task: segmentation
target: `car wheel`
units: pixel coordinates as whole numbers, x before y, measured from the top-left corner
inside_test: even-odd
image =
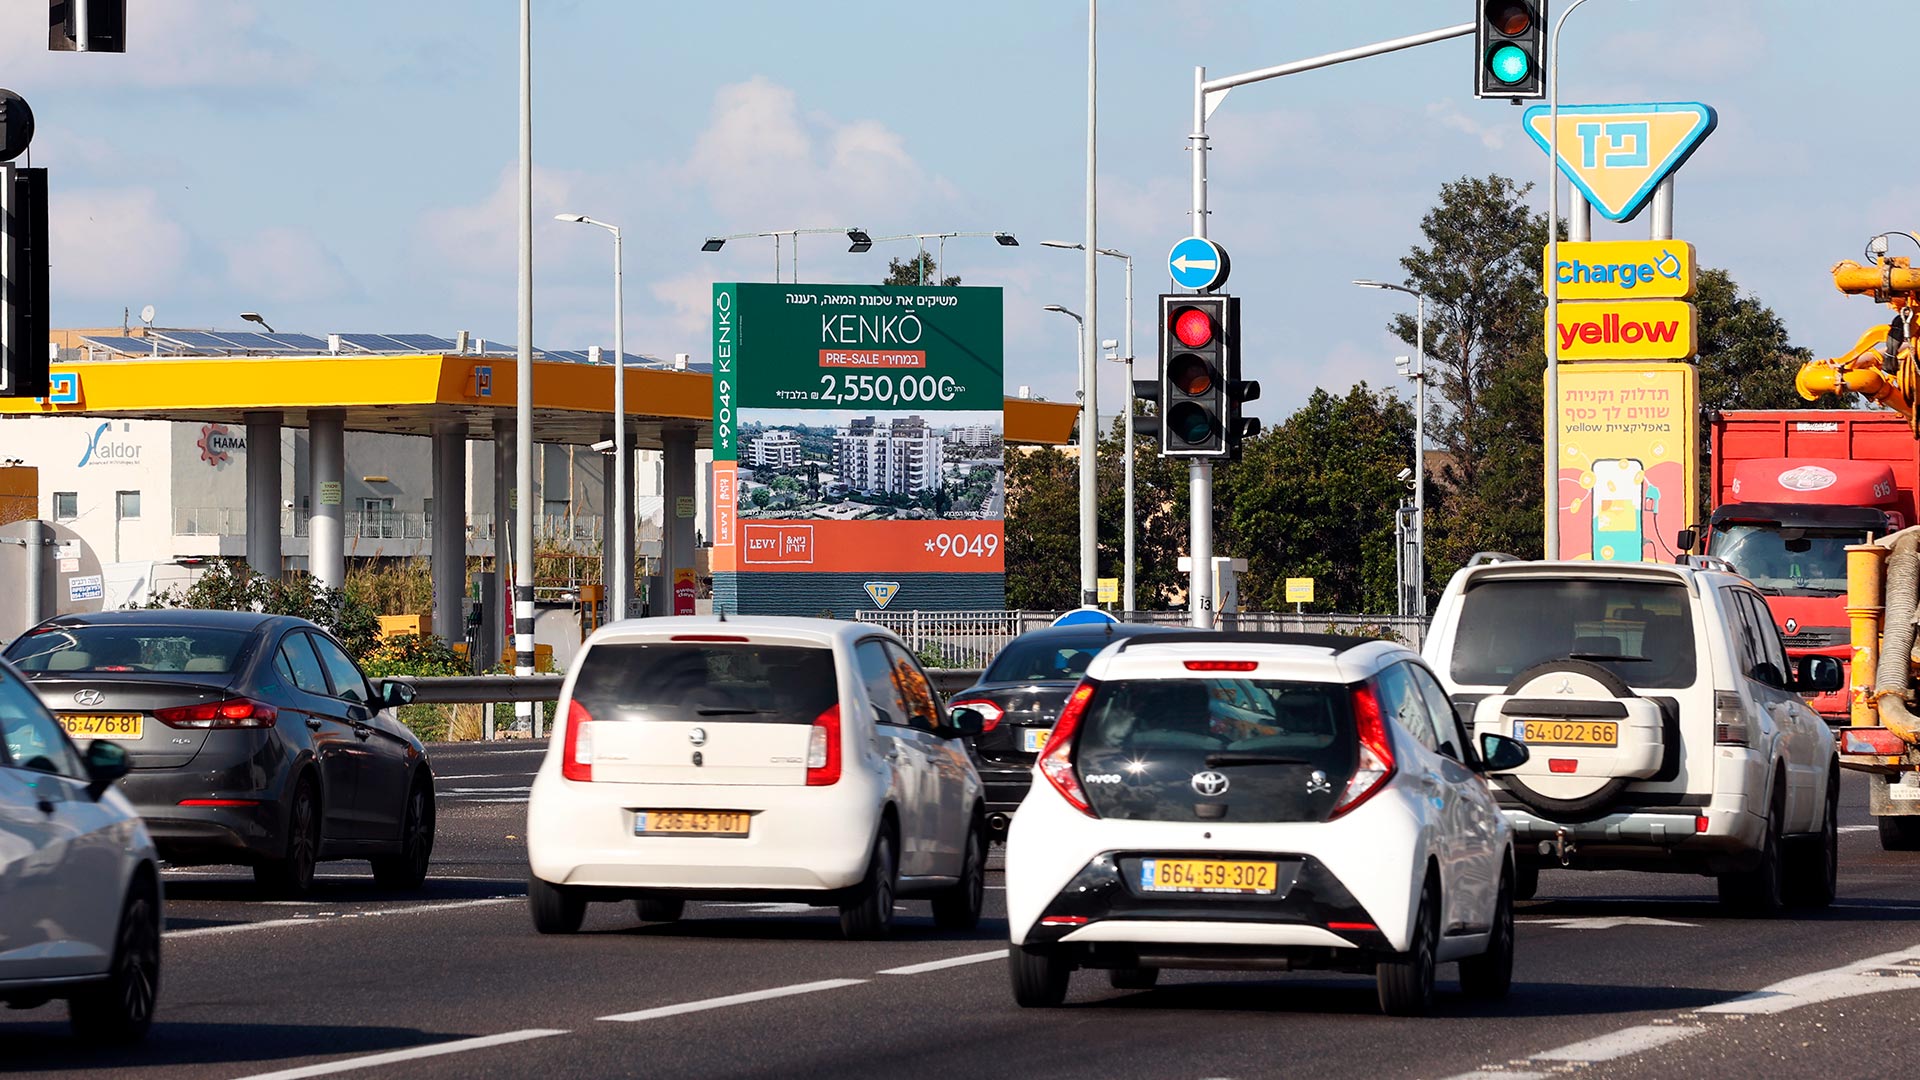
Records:
[[[285,856],[259,863],[254,869],[256,883],[271,893],[284,896],[304,896],[312,890],[321,839],[321,816],[318,796],[311,778],[302,778],[297,784],[288,816]]]
[[[1160,968],[1148,967],[1113,968],[1109,972],[1109,983],[1116,990],[1150,990],[1156,985],[1160,972]]]
[[[1920,850],[1920,817],[1887,815],[1876,818],[1881,846],[1884,851],[1911,851]]]
[[[1430,875],[1423,889],[1415,922],[1413,939],[1407,952],[1376,966],[1376,984],[1378,1000],[1383,1013],[1396,1016],[1425,1016],[1433,1011],[1439,908],[1438,887]]]
[[[1499,887],[1487,950],[1481,955],[1460,960],[1459,979],[1462,990],[1467,996],[1481,1000],[1501,1000],[1507,996],[1511,986],[1515,940],[1512,885],[1510,876],[1503,875]]]
[[[959,881],[953,886],[943,890],[933,897],[932,907],[935,924],[939,929],[965,931],[974,929],[978,924],[984,902],[985,880],[986,840],[977,822],[969,828],[962,871]]]
[[[897,868],[892,839],[884,826],[875,842],[866,877],[855,889],[851,897],[840,906],[840,923],[844,936],[851,940],[877,940],[887,937],[891,931],[897,882]]]
[[[1783,810],[1784,793],[1777,790],[1772,803],[1764,831],[1758,865],[1749,870],[1720,875],[1717,882],[1719,897],[1724,904],[1750,914],[1768,916],[1778,913],[1784,905],[1784,863],[1780,826]]]
[[[683,917],[686,900],[681,897],[639,897],[633,901],[636,915],[642,922],[655,923],[671,923],[679,921]]]
[[[587,902],[576,890],[547,882],[536,875],[530,875],[528,881],[529,909],[536,931],[542,934],[572,934],[577,932],[583,923]]]
[[[69,1002],[70,1021],[76,1038],[92,1043],[125,1044],[141,1040],[151,1026],[157,1000],[160,971],[160,916],[157,895],[151,881],[137,880],[126,901],[116,935],[111,971],[107,979],[74,995]]]
[[[423,778],[415,783],[409,793],[403,818],[401,849],[394,855],[371,859],[376,883],[385,889],[416,890],[423,886],[427,877],[434,842],[435,816],[434,798],[429,783]]]
[[[1064,1002],[1072,970],[1072,964],[1057,951],[1029,946],[1015,946],[1009,951],[1008,966],[1014,1000],[1019,1006],[1028,1008],[1057,1006]]]
[[[1830,775],[1826,793],[1822,826],[1814,836],[1795,839],[1787,871],[1787,899],[1796,906],[1817,909],[1828,907],[1837,895],[1839,776],[1835,773]]]
[[[1538,893],[1541,869],[1537,864],[1526,864],[1515,867],[1513,898],[1516,901],[1525,901],[1534,899]]]

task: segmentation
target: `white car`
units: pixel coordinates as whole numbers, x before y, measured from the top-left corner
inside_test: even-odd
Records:
[[[0,660],[0,1004],[29,1009],[53,999],[66,999],[75,1035],[90,1042],[131,1042],[144,1036],[152,1021],[159,983],[162,900],[155,850],[137,814],[112,783],[127,772],[127,755],[119,745],[95,739],[83,756],[15,668]]]
[[[1436,964],[1459,961],[1461,988],[1471,995],[1499,999],[1510,985],[1513,951],[1513,856],[1509,833],[1481,774],[1525,761],[1525,748],[1498,734],[1470,744],[1436,679],[1416,654],[1391,643],[1335,636],[1183,633],[1121,639],[1096,657],[1057,721],[1036,765],[1036,780],[1013,820],[1006,851],[1013,996],[1023,1007],[1059,1004],[1074,968],[1105,968],[1117,989],[1150,988],[1162,968],[1321,968],[1375,974],[1381,1008],[1396,1015],[1431,1011]]]
[[[1833,900],[1837,880],[1839,772],[1834,735],[1801,695],[1838,689],[1843,677],[1837,660],[1816,656],[1790,661],[1762,594],[1719,559],[1697,558],[1690,565],[1590,562],[1532,562],[1483,553],[1452,577],[1436,609],[1423,653],[1475,729],[1522,738],[1534,752],[1532,762],[1495,781],[1496,794],[1517,838],[1520,898],[1533,896],[1542,867],[1645,870],[1714,875],[1723,902],[1757,913],[1775,913],[1789,904],[1823,908]]]
[[[987,839],[983,789],[962,737],[979,733],[979,717],[965,712],[951,719],[923,671],[895,634],[876,626],[826,619],[674,617],[617,622],[593,634],[575,659],[560,695],[558,729],[532,786],[527,835],[532,919],[540,933],[576,932],[588,901],[633,899],[642,921],[676,921],[688,899],[766,899],[839,907],[842,930],[853,939],[885,936],[892,926],[895,897],[928,897],[941,928],[972,928],[982,907]]]

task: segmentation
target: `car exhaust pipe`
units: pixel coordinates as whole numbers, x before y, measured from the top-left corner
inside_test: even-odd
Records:
[[[1007,834],[1010,826],[1010,815],[1000,812],[994,812],[987,816],[986,823],[990,837],[995,840],[1003,840]]]

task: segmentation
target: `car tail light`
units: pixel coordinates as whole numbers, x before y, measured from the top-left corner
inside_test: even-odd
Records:
[[[1738,693],[1733,691],[1715,691],[1715,744],[1745,746],[1750,745],[1749,723]]]
[[[260,805],[260,800],[205,798],[203,799],[182,799],[177,805],[184,807],[194,807],[231,808],[252,807]]]
[[[1090,918],[1086,916],[1061,915],[1043,917],[1040,921],[1040,925],[1047,926],[1081,926],[1090,923]]]
[[[1094,816],[1085,792],[1075,774],[1071,753],[1072,740],[1078,725],[1098,684],[1092,680],[1083,680],[1071,694],[1054,726],[1037,762],[1038,768],[1058,792],[1073,806],[1090,817]]]
[[[672,635],[669,640],[673,642],[738,643],[749,643],[749,637],[734,635],[699,634]]]
[[[840,778],[842,769],[841,738],[842,725],[839,707],[837,703],[820,714],[813,723],[808,745],[806,786],[826,786],[835,784]]]
[[[154,709],[151,715],[169,727],[204,729],[262,728],[274,727],[277,717],[277,709],[269,704],[247,698],[234,698],[221,701]]]
[[[1359,758],[1356,769],[1329,815],[1329,820],[1342,816],[1361,804],[1382,788],[1394,773],[1395,765],[1391,739],[1375,691],[1369,683],[1363,683],[1353,687],[1352,704],[1359,744]]]
[[[1566,758],[1549,758],[1548,763],[1550,772],[1554,774],[1572,774],[1578,772],[1578,759]]]
[[[592,781],[593,748],[591,727],[595,721],[588,709],[577,700],[572,700],[569,705],[563,742],[562,773],[564,779],[576,781]]]
[[[1705,815],[1696,815],[1695,820],[1695,830],[1697,834],[1704,834],[1708,832],[1710,825],[1710,819]]]
[[[1335,931],[1360,932],[1379,932],[1376,924],[1364,922],[1328,922],[1327,929]]]
[[[950,702],[948,708],[963,707],[973,709],[983,716],[982,731],[993,731],[1005,716],[1004,709],[992,702],[984,699],[963,699]]]
[[[1843,728],[1839,734],[1840,753],[1858,755],[1898,756],[1904,754],[1907,748],[1903,740],[1887,728],[1871,727]]]
[[[1247,672],[1257,670],[1258,664],[1254,661],[1194,660],[1189,660],[1184,663],[1185,668],[1190,671],[1210,671]]]

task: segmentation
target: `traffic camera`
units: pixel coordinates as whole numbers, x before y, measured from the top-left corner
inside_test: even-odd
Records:
[[[1539,99],[1546,95],[1547,0],[1475,0],[1478,8],[1475,57],[1476,71],[1475,93],[1478,98]]]

